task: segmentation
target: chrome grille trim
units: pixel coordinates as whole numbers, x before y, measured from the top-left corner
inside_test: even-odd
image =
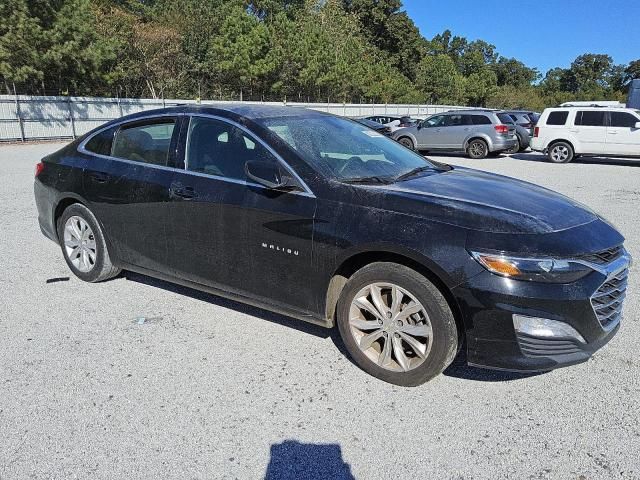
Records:
[[[622,315],[623,304],[626,296],[626,290],[628,283],[628,263],[624,268],[615,272],[611,273],[595,293],[591,297],[591,304],[594,312],[600,324],[605,331],[609,331],[616,327],[620,322]]]
[[[621,245],[591,254],[586,254],[577,256],[576,259],[588,262],[595,264],[602,265],[609,263],[618,258],[624,253],[624,249]]]

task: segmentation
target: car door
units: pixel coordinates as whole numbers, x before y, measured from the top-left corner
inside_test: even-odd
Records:
[[[607,126],[606,147],[607,153],[615,155],[627,155],[640,156],[640,129],[636,128],[636,124],[640,122],[640,118],[628,112],[618,111],[613,111],[609,112],[610,118],[608,128]]]
[[[446,115],[437,115],[429,118],[422,122],[416,132],[417,147],[423,149],[440,149],[445,148],[444,137],[443,133]]]
[[[577,111],[574,121],[574,126],[569,130],[578,141],[580,147],[576,146],[577,153],[603,154],[606,153],[606,140],[607,134],[606,111],[602,110],[586,110],[582,111]]]
[[[161,116],[142,119],[112,127],[91,138],[81,147],[88,155],[83,174],[83,191],[91,209],[103,226],[109,243],[117,258],[122,262],[161,272],[167,260],[164,207],[169,199],[169,186],[172,180],[172,169],[168,167],[175,154],[179,116]]]
[[[244,165],[248,161],[274,162],[284,169],[289,169],[269,147],[243,127],[223,118],[195,115],[190,118],[185,137],[184,170],[177,172],[173,181],[168,224],[173,242],[171,268],[181,278],[277,304],[282,303],[294,306],[301,310],[310,310],[313,306],[313,297],[308,279],[312,260],[312,234],[316,199],[301,182],[299,191],[281,192],[268,189],[247,179]]]
[[[457,114],[446,115],[444,126],[441,134],[443,147],[449,149],[464,150],[465,146],[465,141],[468,135],[470,120],[467,115]]]

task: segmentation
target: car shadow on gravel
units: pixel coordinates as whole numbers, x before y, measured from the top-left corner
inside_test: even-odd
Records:
[[[541,375],[549,372],[534,372],[528,373],[503,371],[486,369],[470,366],[467,362],[467,357],[466,348],[462,348],[452,363],[443,373],[443,375],[461,379],[485,382],[505,382],[524,379]]]
[[[325,338],[332,336],[332,330],[310,323],[299,320],[267,310],[222,297],[214,294],[205,292],[133,272],[125,271],[122,275],[126,280],[135,282],[161,289],[182,295],[241,313],[249,315],[307,333],[318,337]]]
[[[325,339],[330,338],[339,352],[353,364],[357,366],[350,357],[341,339],[337,328],[329,329],[293,318],[216,295],[133,272],[125,271],[121,276],[128,280],[182,295],[245,314],[249,315]],[[474,367],[467,365],[466,349],[462,348],[452,363],[443,373],[447,376],[469,380],[489,382],[502,382],[523,379],[542,374],[540,373],[521,373],[490,370]]]
[[[570,162],[574,164],[595,165],[606,165],[615,166],[636,167],[640,167],[640,160],[634,159],[603,157],[580,157],[575,159]],[[515,160],[538,162],[553,164],[548,160],[547,156],[540,153],[531,152],[529,153],[522,153],[511,155],[510,157]]]

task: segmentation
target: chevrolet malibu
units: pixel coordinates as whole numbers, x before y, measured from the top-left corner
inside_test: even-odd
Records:
[[[126,269],[220,295],[330,328],[337,326],[348,353],[364,371],[387,382],[405,386],[421,385],[443,371],[463,347],[470,365],[518,371],[543,371],[584,362],[619,331],[630,260],[621,234],[597,214],[570,199],[535,185],[493,174],[433,162],[357,122],[318,112],[288,107],[227,105],[176,107],[127,116],[104,125],[45,158],[36,166],[35,193],[41,231],[58,244],[71,271],[85,282],[105,281]]]

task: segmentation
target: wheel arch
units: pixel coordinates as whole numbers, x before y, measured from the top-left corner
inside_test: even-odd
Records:
[[[406,132],[404,132],[396,136],[395,139],[399,143],[402,138],[406,138],[410,139],[413,144],[415,150],[419,147],[418,146],[417,140],[413,134]]]
[[[452,282],[446,273],[426,258],[421,258],[411,252],[399,252],[381,249],[372,249],[355,253],[343,259],[333,273],[327,285],[325,301],[325,317],[333,324],[335,320],[336,307],[343,289],[351,276],[362,268],[372,263],[385,262],[400,264],[419,273],[431,281],[442,293],[450,307],[457,325],[460,340],[465,337],[465,328],[461,310],[451,290]]]
[[[85,201],[78,196],[70,193],[61,195],[53,208],[52,216],[53,220],[53,226],[55,230],[56,237],[59,242],[58,233],[58,222],[64,211],[70,206],[77,203],[89,208]]]
[[[464,148],[465,152],[467,150],[470,143],[475,140],[480,140],[484,141],[487,146],[489,150],[491,150],[493,146],[493,144],[491,140],[487,135],[479,133],[477,133],[477,132],[468,137],[464,144]]]
[[[546,150],[547,151],[551,148],[556,144],[560,142],[562,142],[566,143],[570,145],[575,155],[579,153],[576,150],[574,142],[570,140],[562,138],[556,138],[554,139],[548,143]]]

